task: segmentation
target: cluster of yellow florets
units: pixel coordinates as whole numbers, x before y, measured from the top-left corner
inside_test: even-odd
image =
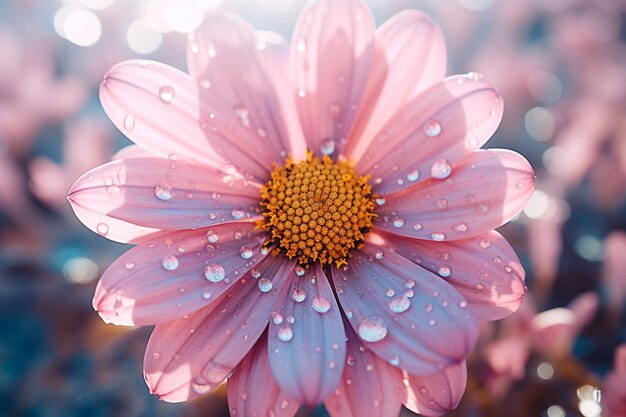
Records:
[[[261,191],[262,206],[264,219],[258,225],[270,234],[267,244],[277,243],[276,254],[284,251],[289,258],[296,257],[301,265],[307,265],[312,262],[318,262],[323,265],[335,263],[338,267],[347,263],[350,250],[362,244],[364,235],[372,225],[374,204],[372,200],[371,189],[367,182],[368,177],[360,177],[356,175],[352,166],[346,162],[334,162],[326,155],[321,160],[309,153],[306,159],[295,164],[290,157],[283,166],[277,166],[271,175],[271,179]]]

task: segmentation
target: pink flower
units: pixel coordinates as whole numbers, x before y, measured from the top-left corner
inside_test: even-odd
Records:
[[[602,401],[605,407],[608,417],[622,417],[626,416],[626,344],[622,344],[615,351],[614,367],[613,371],[608,374],[603,383],[603,392]]]
[[[478,150],[496,130],[504,109],[499,94],[477,74],[444,78],[447,51],[437,25],[417,11],[404,11],[376,30],[369,10],[359,0],[318,0],[305,9],[297,22],[290,52],[284,42],[260,34],[235,16],[211,15],[188,43],[189,75],[162,64],[137,60],[119,64],[106,75],[100,98],[111,120],[138,145],[126,149],[112,161],[80,177],[68,195],[76,215],[90,228],[111,240],[137,244],[108,268],[98,285],[93,304],[105,321],[123,325],[156,325],[145,352],[145,378],[152,392],[168,402],[180,402],[208,392],[230,377],[229,402],[233,414],[293,416],[299,405],[325,403],[332,416],[397,416],[402,403],[424,415],[437,415],[457,406],[467,381],[464,359],[478,338],[478,319],[501,319],[517,309],[525,292],[523,270],[511,246],[494,230],[520,212],[534,189],[533,170],[522,156],[506,150]]]

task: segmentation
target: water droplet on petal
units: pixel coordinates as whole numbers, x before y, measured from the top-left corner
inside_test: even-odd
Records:
[[[491,243],[487,240],[483,239],[480,243],[481,248],[485,249],[489,248],[490,244]]]
[[[409,181],[414,182],[418,180],[419,178],[419,171],[417,170],[412,170],[406,176]]]
[[[393,297],[395,295],[395,291],[393,289],[389,288],[390,289],[387,289],[385,293],[387,297]]]
[[[218,235],[215,231],[211,230],[209,230],[206,235],[208,243],[214,243],[218,241]]]
[[[441,266],[438,271],[438,274],[443,277],[445,278],[450,276],[451,270],[448,266]]]
[[[232,210],[231,213],[231,217],[236,220],[242,219],[245,215],[244,211],[242,210]]]
[[[389,360],[389,363],[393,366],[399,366],[400,362],[400,359],[397,355],[393,357]]]
[[[317,296],[313,298],[312,302],[312,306],[315,311],[319,313],[325,313],[329,311],[331,307],[331,304],[329,300],[321,296]]]
[[[126,130],[130,132],[134,129],[135,125],[135,116],[131,113],[127,113],[129,114],[126,114],[123,121],[123,125]]]
[[[172,271],[177,269],[179,265],[179,262],[177,257],[173,255],[167,255],[169,256],[165,256],[162,260],[162,267],[168,271]]]
[[[386,200],[385,198],[377,198],[375,201],[377,205],[381,206],[385,204]]]
[[[414,230],[418,231],[422,229],[422,225],[418,223],[416,223],[413,227]]]
[[[115,185],[111,185],[106,188],[106,192],[108,197],[112,199],[116,199],[120,197],[121,193],[121,191],[120,187]]]
[[[161,200],[166,201],[171,199],[173,194],[172,192],[172,188],[168,185],[164,183],[162,183],[155,186],[155,196]]]
[[[304,275],[306,271],[304,267],[297,265],[294,270],[296,275],[299,276],[299,277]]]
[[[96,228],[97,233],[103,236],[105,236],[108,234],[109,230],[109,226],[105,223],[99,223]]]
[[[400,228],[404,227],[405,221],[404,219],[398,217],[393,220],[393,226],[396,228]]]
[[[173,87],[169,86],[164,86],[160,88],[159,93],[159,97],[161,101],[165,104],[167,104],[171,103],[175,95],[175,91]]]
[[[304,38],[300,37],[298,39],[296,43],[296,48],[297,52],[302,53],[304,53],[306,50],[306,42]]]
[[[306,297],[306,295],[303,289],[298,288],[294,288],[296,289],[293,289],[291,297],[293,301],[297,302],[299,303],[304,301]]]
[[[443,159],[439,159],[432,165],[431,170],[431,174],[433,178],[440,179],[444,179],[448,177],[451,173],[451,167],[447,160]]]
[[[374,315],[365,318],[360,324],[358,330],[359,335],[361,339],[367,342],[377,342],[383,340],[386,336],[388,331],[384,320],[382,317]]]
[[[266,293],[270,291],[271,291],[272,287],[273,286],[271,281],[267,278],[261,278],[258,282],[258,287],[261,292]]]
[[[401,313],[407,311],[410,306],[410,301],[407,297],[403,296],[393,298],[388,305],[390,310],[395,313]]]
[[[431,234],[431,236],[432,240],[437,241],[442,241],[446,238],[445,237],[444,233],[439,232],[435,232]]]
[[[437,207],[440,209],[445,209],[447,207],[448,203],[446,199],[439,199],[437,202]]]
[[[277,333],[279,340],[280,340],[284,342],[288,342],[292,340],[293,336],[293,332],[290,326],[286,325],[282,326],[278,329]]]
[[[234,107],[234,110],[236,115],[239,119],[242,125],[242,126],[247,127],[246,128],[250,126],[249,114],[248,110],[244,107],[240,105]]]
[[[130,270],[134,268],[135,264],[134,262],[130,261],[129,261],[125,263],[125,268],[128,270]]]
[[[426,135],[430,137],[435,137],[439,135],[441,133],[442,129],[441,125],[438,121],[434,120],[429,120],[424,124],[423,128]]]
[[[468,226],[464,223],[462,222],[454,225],[454,230],[458,232],[465,232],[468,230]]]
[[[335,149],[335,142],[332,138],[327,138],[322,141],[320,145],[320,150],[323,155],[331,155],[334,153]]]
[[[202,294],[202,298],[206,300],[210,299],[212,295],[210,292],[205,292]]]
[[[273,311],[272,314],[272,322],[276,325],[278,325],[282,323],[283,321],[283,317],[279,312],[275,311]]]
[[[206,279],[212,282],[219,282],[225,279],[225,269],[219,264],[209,264],[205,269],[204,274]]]
[[[376,250],[375,257],[378,261],[379,260],[383,259],[384,255],[383,251],[382,250],[378,250],[377,252]]]
[[[412,298],[415,295],[413,290],[412,289],[408,289],[404,291],[403,295],[408,298]]]
[[[244,259],[250,259],[253,255],[253,250],[246,246],[242,246],[240,249],[240,256]]]

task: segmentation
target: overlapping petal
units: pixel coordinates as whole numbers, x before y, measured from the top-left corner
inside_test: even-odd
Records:
[[[167,158],[172,155],[193,160],[212,166],[219,165],[222,160],[212,149],[200,125],[200,113],[198,103],[198,85],[193,78],[179,70],[161,63],[143,60],[133,60],[123,62],[115,66],[106,74],[100,89],[100,99],[103,107],[110,119],[127,137],[156,155]]]
[[[377,208],[378,217],[375,226],[398,235],[437,241],[465,239],[483,234],[506,223],[523,209],[534,190],[535,184],[534,172],[528,162],[519,154],[506,150],[483,150],[474,152],[457,165],[450,167],[450,175],[445,179],[429,179],[400,192],[385,197],[383,205]]]
[[[148,325],[170,321],[203,308],[227,291],[250,269],[266,256],[260,250],[263,236],[252,223],[231,223],[203,229],[161,233],[143,242],[120,257],[106,270],[97,286],[92,305],[106,321],[123,325]]]
[[[373,191],[382,195],[388,194],[405,188],[420,180],[424,181],[432,177],[438,178],[437,162],[444,160],[449,164],[455,165],[486,142],[494,132],[501,121],[503,106],[501,97],[493,87],[478,77],[472,75],[449,77],[427,89],[404,105],[385,125],[362,153],[353,152],[350,156],[356,163],[356,171],[371,174],[373,183]]]
[[[442,371],[426,376],[419,376],[407,375],[406,381],[407,385],[407,394],[404,404],[408,409],[423,416],[430,417],[438,417],[457,407],[464,393],[467,383],[467,367],[465,361],[449,366]]]
[[[397,417],[402,404],[405,388],[402,383],[402,375],[401,371],[363,347],[362,343],[350,325],[345,325],[347,341],[346,354],[346,363],[341,381],[332,394],[325,399],[324,403],[331,417]]]
[[[297,96],[296,103],[303,130],[309,149],[319,153],[338,155],[347,140],[348,133],[357,113],[358,107],[364,93],[374,53],[374,22],[370,11],[361,0],[319,0],[310,4],[302,11],[296,25],[292,39],[291,64],[294,86],[293,94]]]
[[[504,318],[517,310],[526,292],[524,281],[525,272],[516,254],[504,237],[494,230],[483,235],[468,239],[449,242],[436,242],[383,234],[384,244],[392,250],[446,280],[463,296],[478,319],[485,320],[496,320]]]
[[[353,151],[358,154],[362,153],[374,137],[407,101],[411,100],[424,90],[444,78],[447,58],[445,40],[439,27],[427,16],[416,10],[407,10],[392,17],[375,31],[375,53],[372,66],[364,96],[349,137],[349,141],[344,153],[349,160]]]
[[[352,326],[363,340],[364,346],[383,358],[413,374],[423,375],[435,372],[441,367],[456,363],[464,358],[475,343],[478,332],[477,320],[467,306],[467,302],[448,283],[405,258],[385,248],[366,243],[363,250],[353,252],[348,267],[331,271],[339,300]]]
[[[201,126],[213,147],[223,158],[247,170],[262,179],[268,178],[273,162],[281,162],[292,152],[292,148],[303,149],[302,136],[290,135],[281,101],[275,90],[277,78],[281,78],[281,71],[275,74],[270,72],[261,55],[259,39],[255,35],[254,28],[237,16],[228,14],[216,14],[207,16],[202,26],[190,38],[187,57],[190,74],[197,80],[199,91]]]
[[[225,379],[250,350],[266,328],[277,292],[262,292],[258,287],[258,282],[253,273],[248,273],[217,301],[202,309],[175,321],[157,325],[152,334],[145,352],[144,365],[145,379],[152,392],[167,402],[180,402],[207,393],[222,383]],[[259,267],[277,289],[284,283],[286,275],[293,269],[294,262],[281,258],[270,257]]]
[[[290,282],[279,290],[269,331],[269,358],[272,371],[280,387],[288,394],[306,405],[312,406],[319,403],[335,389],[342,374],[346,349],[345,344],[345,334],[340,312],[331,287],[321,267],[316,263],[306,270],[299,268],[300,276],[294,272],[291,276]]]
[[[80,207],[83,211],[74,210],[80,219],[92,230],[97,231],[98,225],[102,222],[108,223],[112,218],[149,228],[156,228],[172,230],[190,228],[197,228],[222,223],[248,219],[257,216],[256,210],[258,206],[260,185],[253,182],[247,178],[231,164],[224,164],[217,168],[199,165],[185,161],[176,161],[160,158],[136,158],[116,160],[100,166],[86,173],[77,180],[70,190],[68,198],[74,208]],[[84,211],[98,213],[97,223],[87,217],[80,217]]]
[[[265,336],[260,338],[256,344],[236,368],[228,381],[228,404],[232,416],[243,417],[264,416],[287,417],[294,417],[299,407],[299,403],[283,391],[276,382],[270,369],[268,357],[267,339]]]

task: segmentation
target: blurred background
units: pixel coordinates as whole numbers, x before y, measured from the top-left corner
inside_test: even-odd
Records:
[[[518,312],[504,321],[484,324],[479,342],[470,360],[470,381],[465,397],[452,416],[567,417],[626,416],[626,345],[625,309],[626,283],[626,0],[368,0],[378,25],[407,7],[422,9],[442,26],[448,43],[449,73],[479,71],[500,90],[505,102],[504,121],[487,147],[509,147],[525,155],[537,171],[537,189],[524,212],[500,230],[514,247],[527,271],[528,296]],[[98,86],[106,70],[121,60],[140,57],[159,60],[184,69],[186,34],[201,25],[204,10],[229,9],[251,21],[258,29],[275,31],[289,37],[304,0],[0,0],[0,416],[228,416],[224,387],[209,396],[186,404],[167,404],[148,394],[142,375],[143,353],[150,328],[132,329],[104,325],[90,306],[96,281],[108,264],[128,248],[91,233],[76,220],[64,196],[78,175],[108,160],[114,152],[130,143],[107,119],[98,101]],[[327,416],[323,408],[299,411],[299,416]]]

